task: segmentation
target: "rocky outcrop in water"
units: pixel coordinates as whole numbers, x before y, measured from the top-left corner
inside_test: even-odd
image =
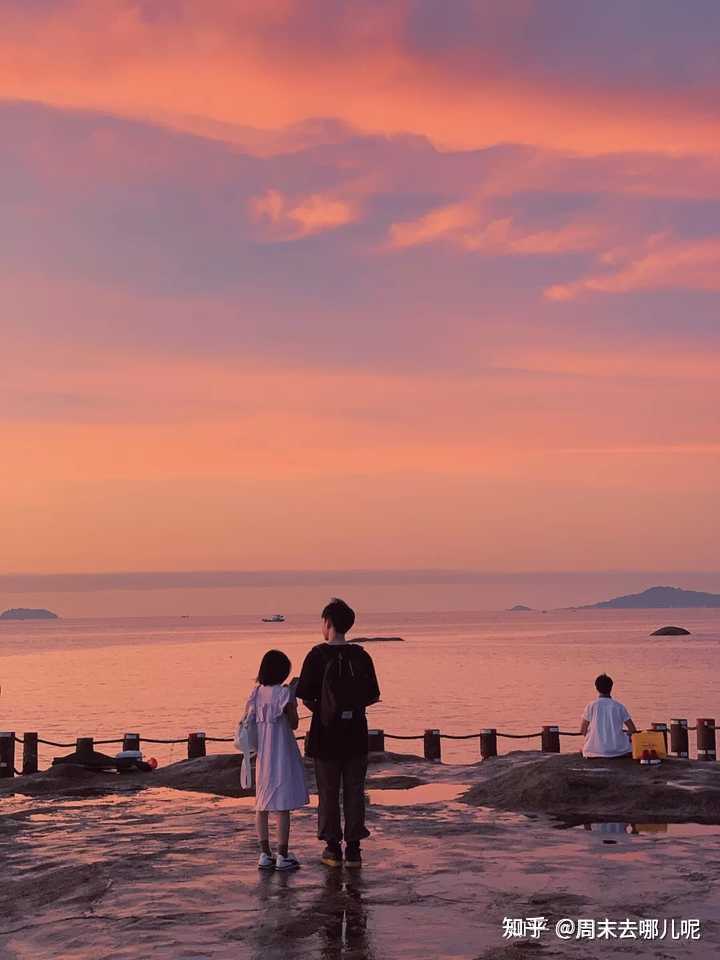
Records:
[[[48,610],[44,609],[16,608],[11,608],[0,613],[0,620],[39,620],[58,619],[58,615]]]
[[[400,637],[390,637],[379,636],[375,637],[361,637],[353,638],[353,642],[359,643],[382,642],[404,642],[404,638]]]

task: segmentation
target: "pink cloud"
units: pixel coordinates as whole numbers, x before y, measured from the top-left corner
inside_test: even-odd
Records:
[[[618,266],[614,272],[596,273],[567,284],[556,284],[546,288],[545,295],[548,300],[563,301],[572,300],[583,294],[603,293],[610,294],[642,290],[683,289],[719,292],[720,288],[720,238],[716,237],[693,241],[680,241],[664,235],[648,238],[643,248],[632,251],[608,251],[601,259],[604,263]]]
[[[391,224],[389,232],[389,247],[399,249],[442,241],[466,250],[480,253],[508,255],[553,254],[597,249],[613,232],[607,223],[589,221],[569,222],[556,227],[534,228],[520,223],[513,217],[494,218],[488,215],[481,203],[466,202],[449,205],[431,211],[415,220]]]
[[[626,77],[623,86],[573,66],[573,56],[557,76],[537,68],[523,45],[509,63],[505,45],[487,41],[498,33],[515,46],[535,17],[550,17],[535,4],[523,4],[509,13],[489,7],[470,19],[461,58],[447,56],[441,45],[414,43],[417,27],[412,14],[432,22],[433,9],[416,10],[414,4],[366,5],[361,18],[343,4],[275,0],[270,4],[231,0],[202,5],[181,0],[148,17],[148,5],[120,0],[71,0],[61,6],[14,4],[4,6],[0,54],[0,86],[5,96],[101,110],[197,129],[197,124],[277,128],[304,122],[309,117],[337,117],[356,127],[385,133],[412,132],[425,135],[437,145],[470,148],[501,142],[526,143],[590,154],[605,151],[646,150],[716,154],[719,142],[715,92],[716,78],[699,73],[696,84],[661,88]],[[442,16],[452,22],[452,10]]]
[[[359,215],[354,203],[330,194],[315,193],[291,199],[276,189],[270,189],[261,195],[251,198],[249,205],[251,217],[257,222],[271,226],[275,235],[282,234],[286,239],[298,238],[324,231],[336,229],[354,221]]]
[[[461,204],[452,204],[431,211],[416,220],[392,224],[389,231],[389,243],[392,248],[401,248],[415,246],[440,240],[460,236],[473,225],[477,218],[476,213],[468,206]]]

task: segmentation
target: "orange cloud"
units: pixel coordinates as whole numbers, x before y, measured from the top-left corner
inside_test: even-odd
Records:
[[[354,221],[358,215],[355,206],[348,201],[327,194],[315,193],[291,201],[281,192],[275,189],[270,189],[260,196],[252,198],[249,204],[251,215],[256,221],[268,224],[289,238],[297,238],[324,231],[338,228]]]
[[[425,57],[401,38],[405,6],[391,4],[342,17],[332,40],[323,34],[323,10],[316,11],[318,29],[314,30],[310,11],[298,0],[258,4],[244,0],[219,0],[212,4],[177,2],[174,17],[145,17],[142,5],[116,0],[73,0],[54,11],[49,7],[28,13],[25,4],[4,9],[0,53],[0,90],[6,98],[34,99],[56,105],[98,109],[165,122],[186,129],[215,123],[232,138],[232,127],[278,128],[314,117],[337,117],[364,131],[419,133],[442,147],[471,148],[502,142],[527,143],[577,152],[640,151],[716,153],[720,142],[717,118],[707,110],[715,91],[658,91],[642,86],[606,90],[578,75],[575,83],[543,81],[485,57],[473,72],[453,70],[451,62]]]
[[[614,272],[595,274],[567,284],[556,284],[546,289],[545,295],[547,299],[558,301],[572,300],[583,294],[602,293],[622,293],[641,290],[676,289],[690,289],[720,292],[720,238],[714,237],[697,241],[677,241],[662,235],[648,239],[644,250],[635,251],[625,259],[623,252],[609,251],[602,259],[605,263],[614,264],[620,261],[619,269]]]
[[[389,231],[389,247],[399,249],[440,241],[449,242],[465,250],[491,254],[550,254],[597,249],[600,244],[608,239],[609,229],[605,224],[588,222],[571,222],[555,228],[533,229],[517,223],[513,217],[489,218],[481,206],[470,203],[458,203],[435,209],[413,221],[392,224]]]
[[[478,215],[468,206],[461,204],[452,204],[434,210],[413,221],[392,224],[389,233],[390,246],[396,248],[410,247],[464,234],[466,230],[472,226]]]
[[[0,289],[3,308],[2,446],[0,540],[9,565],[34,568],[166,566],[312,566],[352,550],[354,564],[383,564],[614,565],[665,555],[687,564],[710,563],[718,551],[707,519],[716,508],[718,380],[708,311],[674,331],[668,304],[627,332],[608,303],[563,311],[551,303],[597,293],[676,288],[720,291],[720,240],[686,236],[706,230],[710,209],[688,201],[720,195],[720,128],[711,69],[664,89],[659,81],[633,84],[599,64],[585,70],[581,50],[549,71],[542,56],[514,59],[493,29],[486,56],[432,38],[433,18],[447,11],[428,1],[423,23],[407,23],[420,3],[329,4],[299,0],[67,0],[44,3],[5,0],[0,38],[0,96],[74,108],[64,112],[17,106],[3,144],[3,184],[10,199]],[[456,5],[487,10],[488,23],[515,31],[536,3]],[[363,220],[363,251],[342,227]],[[302,249],[259,242],[317,237]],[[382,244],[404,256],[365,256]],[[432,272],[430,244],[447,269]],[[227,143],[175,136],[177,129]],[[530,301],[543,286],[547,302]]]

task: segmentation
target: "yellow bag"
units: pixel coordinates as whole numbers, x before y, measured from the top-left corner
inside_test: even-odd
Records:
[[[638,760],[642,758],[644,751],[655,751],[657,758],[662,759],[667,757],[667,752],[664,735],[662,731],[647,730],[638,732],[632,735],[632,751],[633,759]]]

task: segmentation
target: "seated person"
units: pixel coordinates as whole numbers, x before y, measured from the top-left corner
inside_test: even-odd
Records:
[[[611,757],[626,756],[632,752],[628,735],[638,732],[625,706],[611,697],[613,680],[604,673],[596,678],[595,685],[598,695],[597,699],[588,704],[584,711],[580,731],[585,738],[582,751],[584,757]]]

